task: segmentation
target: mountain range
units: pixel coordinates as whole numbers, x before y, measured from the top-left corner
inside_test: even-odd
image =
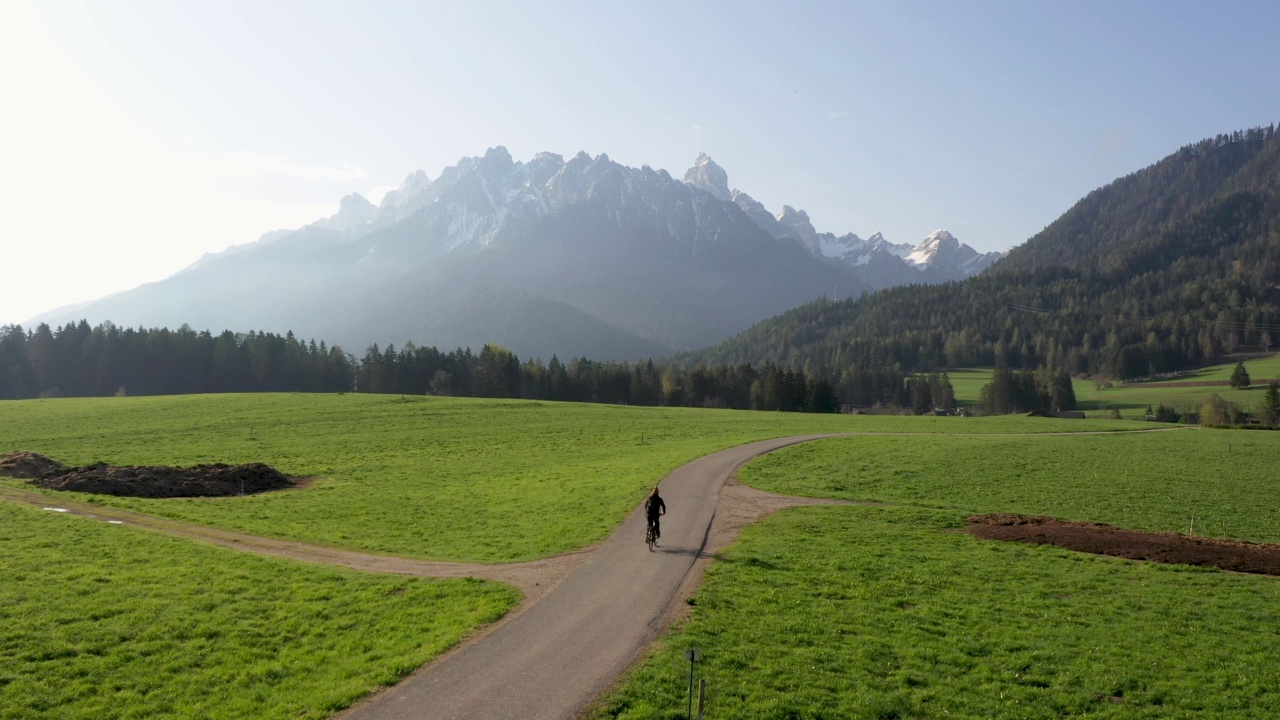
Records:
[[[1280,347],[1280,139],[1273,125],[1219,135],[1185,146],[1153,164],[1094,190],[987,271],[957,283],[893,288],[844,302],[816,301],[765,321],[710,348],[677,356],[684,366],[771,362],[839,377],[851,367],[898,367],[912,372],[1003,363],[1013,368],[1046,366],[1080,376],[1138,378],[1214,363],[1235,352],[1266,353]]]
[[[497,342],[524,356],[635,359],[706,346],[734,335],[758,321],[833,292],[849,297],[899,284],[936,283],[967,278],[988,268],[1001,254],[979,253],[941,229],[917,245],[891,243],[877,233],[865,240],[854,234],[818,233],[805,212],[786,206],[776,215],[741,190],[729,190],[726,172],[703,153],[680,181],[663,170],[622,166],[606,156],[540,154],[518,163],[499,146],[478,157],[464,158],[432,180],[423,170],[411,174],[377,206],[357,193],[343,198],[336,214],[298,229],[272,231],[251,243],[208,255],[167,279],[37,318],[54,324],[82,319],[128,326],[257,329],[323,338],[356,351],[374,343],[409,342],[446,348]]]
[[[798,243],[816,256],[833,260],[864,284],[875,289],[911,284],[929,284],[963,279],[981,272],[1005,254],[1000,252],[980,253],[958,240],[946,230],[937,230],[917,245],[891,243],[878,232],[864,240],[852,232],[839,237],[831,233],[819,233],[813,226],[807,213],[785,204],[777,216],[769,212],[763,205],[741,190],[729,190],[726,172],[703,152],[684,176],[685,182],[737,206],[760,227],[777,239],[787,239]]]

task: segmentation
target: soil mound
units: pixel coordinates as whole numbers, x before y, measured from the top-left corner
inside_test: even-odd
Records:
[[[0,474],[17,478],[28,479],[59,475],[67,471],[67,467],[45,456],[36,453],[21,451],[0,455]]]
[[[69,468],[44,456],[27,452],[16,452],[0,456],[0,474],[27,479],[29,483],[48,489],[84,492],[109,495],[154,498],[227,496],[250,494],[296,487],[295,482],[272,467],[259,463],[237,465],[209,464],[185,468],[162,466],[111,466],[100,462],[85,467]]]
[[[1035,544],[1049,544],[1072,550],[1145,561],[1194,565],[1255,574],[1280,575],[1280,545],[1253,543],[1243,541],[1187,536],[1170,532],[1154,533],[1122,529],[1100,523],[1074,522],[1046,517],[999,514],[969,516],[966,532],[977,537]]]

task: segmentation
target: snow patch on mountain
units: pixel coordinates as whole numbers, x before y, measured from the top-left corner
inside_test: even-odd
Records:
[[[854,253],[859,257],[865,254],[870,248],[867,242],[852,232],[838,238],[828,232],[818,236],[819,251],[822,256],[829,258],[842,258]]]
[[[906,260],[913,265],[922,266],[930,265],[936,261],[940,253],[944,254],[953,252],[959,248],[959,243],[946,229],[939,229],[927,236],[911,253],[906,256]]]
[[[904,259],[915,250],[915,246],[908,243],[902,243],[898,244],[892,243],[885,239],[881,232],[877,232],[870,236],[867,240],[868,245],[881,248],[887,252],[897,257]]]

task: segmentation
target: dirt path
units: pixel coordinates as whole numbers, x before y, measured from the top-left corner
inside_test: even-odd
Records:
[[[397,684],[339,716],[346,720],[451,719],[567,719],[573,717],[629,666],[641,650],[664,631],[700,559],[709,557],[713,520],[718,513],[717,498],[738,467],[761,454],[790,445],[827,436],[811,435],[760,441],[703,457],[674,470],[660,484],[669,509],[663,520],[663,539],[654,553],[643,544],[644,517],[638,509],[572,573],[543,598],[494,631],[446,655]],[[746,510],[736,516],[743,523],[766,508],[771,501],[752,499],[759,510]]]
[[[589,547],[558,556],[523,563],[491,564],[433,562],[386,555],[381,555],[251,535],[119,509],[55,498],[0,485],[0,499],[24,503],[54,511],[72,514],[115,524],[123,524],[257,554],[288,558],[299,561],[340,566],[364,571],[425,577],[473,577],[501,581],[515,586],[525,593],[524,607],[539,599],[580,564],[595,549]]]

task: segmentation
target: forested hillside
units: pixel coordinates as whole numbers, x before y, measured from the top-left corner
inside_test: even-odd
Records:
[[[1273,126],[1225,135],[1187,146],[1150,167],[1094,191],[1047,228],[981,275],[956,284],[894,288],[840,303],[818,301],[763,322],[707,350],[680,356],[682,364],[771,361],[817,373],[828,370],[837,376],[848,365],[898,365],[907,372],[1004,362],[1012,367],[1050,367],[1068,372],[1130,378],[1208,364],[1233,351],[1270,349],[1280,344],[1280,143]]]

